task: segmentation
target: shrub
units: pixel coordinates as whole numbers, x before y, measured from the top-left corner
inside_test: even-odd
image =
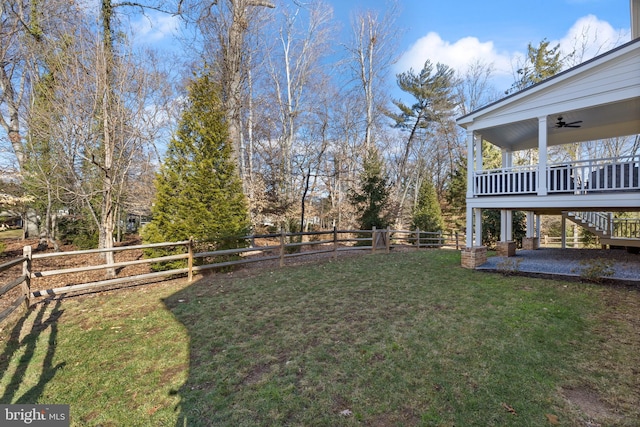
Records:
[[[505,257],[502,261],[497,264],[497,268],[503,275],[508,276],[517,274],[520,270],[520,265],[522,258]]]
[[[60,237],[60,241],[64,244],[70,244],[79,249],[93,249],[98,247],[99,235],[96,225],[82,218],[72,217],[66,217],[60,219],[58,223],[58,232]]]
[[[582,267],[579,272],[580,276],[581,277],[589,282],[600,283],[607,277],[614,275],[614,261],[602,258],[592,259],[583,260],[579,263]]]

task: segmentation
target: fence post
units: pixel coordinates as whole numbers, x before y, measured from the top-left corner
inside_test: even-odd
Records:
[[[420,230],[418,226],[416,229],[416,236],[417,248],[420,249]]]
[[[371,238],[372,253],[375,253],[376,247],[376,227],[374,226],[372,227]]]
[[[281,228],[280,239],[280,255],[279,266],[282,267],[284,266],[285,250],[285,235],[284,230],[285,229]]]
[[[438,247],[441,248],[444,246],[444,242],[443,237],[442,230],[439,230],[438,235],[439,242]]]
[[[391,228],[387,227],[386,232],[386,253],[388,253],[390,252],[391,240],[391,234],[390,229]]]
[[[337,247],[338,249],[337,229],[335,225],[333,228],[333,258],[336,259],[337,259]]]
[[[457,230],[455,233],[455,242],[456,250],[460,250],[459,247],[459,234]]]
[[[190,237],[187,245],[188,255],[188,282],[192,282],[193,278],[193,237]]]
[[[30,307],[31,296],[30,287],[32,256],[32,250],[31,246],[24,246],[23,249],[23,256],[25,259],[23,263],[23,269],[22,273],[26,280],[21,285],[26,297],[25,301],[26,301],[27,308]]]

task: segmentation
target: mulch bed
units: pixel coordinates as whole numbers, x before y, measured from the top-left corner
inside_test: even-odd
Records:
[[[49,289],[103,280],[105,279],[105,271],[101,269],[92,271],[51,276],[40,278],[32,278],[31,283],[31,291]],[[32,271],[36,272],[71,268],[102,264],[103,261],[100,254],[84,254],[69,256],[39,259],[32,260]],[[33,254],[56,252],[50,247],[43,251],[36,251],[38,244],[37,238],[26,240],[5,240],[6,249],[0,256],[0,264],[4,263],[22,256],[24,246],[31,246],[34,250]],[[117,273],[117,277],[133,276],[151,272],[148,263],[121,268]],[[130,261],[143,258],[142,250],[135,250],[115,252],[115,262]],[[0,312],[6,308],[21,295],[21,288],[17,287],[0,298]],[[4,284],[21,275],[22,267],[18,265],[0,274],[0,284]],[[130,246],[140,244],[140,239],[130,239],[115,246]],[[60,248],[62,252],[68,252],[76,250],[73,246],[65,245]]]

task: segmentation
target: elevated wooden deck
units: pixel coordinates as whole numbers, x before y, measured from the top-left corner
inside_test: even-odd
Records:
[[[517,166],[506,168],[482,170],[474,172],[473,187],[473,195],[477,197],[497,196],[546,195],[558,194],[573,195],[582,195],[622,191],[640,191],[640,156],[628,156],[622,157],[576,161],[551,164],[546,167],[542,176],[538,165]]]

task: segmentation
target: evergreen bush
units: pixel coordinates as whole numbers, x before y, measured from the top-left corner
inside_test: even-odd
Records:
[[[390,223],[389,216],[387,209],[389,194],[389,188],[384,171],[384,166],[377,149],[373,148],[369,152],[365,158],[363,165],[363,170],[360,177],[360,188],[350,194],[351,201],[361,213],[357,220],[360,230],[384,229],[388,227]],[[357,236],[363,238],[367,238],[372,237],[370,233],[362,233]],[[368,245],[367,242],[359,242],[358,245]]]
[[[229,140],[222,107],[219,96],[219,85],[212,81],[208,73],[194,79],[188,87],[189,95],[176,132],[169,143],[166,156],[155,181],[157,193],[152,211],[152,220],[145,227],[142,234],[146,243],[188,240],[191,236],[202,245],[206,241],[211,250],[219,250],[231,245],[247,245],[241,237],[248,233],[249,227],[247,205],[233,155],[232,145]],[[146,256],[155,256],[182,250],[178,248],[173,251],[148,250]],[[185,263],[172,263],[157,268],[174,268]]]

